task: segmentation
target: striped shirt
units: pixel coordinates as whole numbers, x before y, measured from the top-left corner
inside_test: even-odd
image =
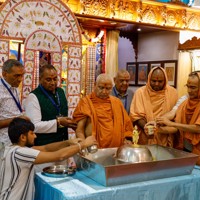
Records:
[[[40,151],[32,149],[32,148],[16,146],[6,146],[5,149],[0,174],[0,199],[3,200],[31,200],[33,199],[34,189],[34,181],[33,183],[34,175],[34,165],[33,163],[35,160]]]
[[[21,113],[18,108],[16,104],[11,95],[6,88],[2,83],[1,79],[0,82],[0,114],[0,120],[3,120],[19,116],[21,115]],[[7,127],[5,128],[1,128],[0,131],[0,142],[2,142],[7,145],[11,144],[10,140],[8,136],[8,129]],[[14,94],[18,100],[19,97],[19,92],[17,88],[15,88],[15,90]],[[11,86],[3,79],[5,83],[8,87],[9,88],[11,88]]]

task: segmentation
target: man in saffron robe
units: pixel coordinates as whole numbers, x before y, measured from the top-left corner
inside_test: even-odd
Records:
[[[168,85],[168,81],[165,70],[160,67],[156,67],[150,70],[148,77],[148,81],[146,85],[136,90],[131,105],[130,112],[130,116],[134,124],[138,126],[140,132],[139,139],[139,144],[157,144],[165,146],[173,146],[173,135],[169,134],[160,134],[163,132],[167,133],[168,129],[162,128],[153,133],[155,134],[150,136],[144,132],[145,124],[151,121],[155,121],[156,118],[170,111],[177,102],[178,96],[176,89]]]
[[[94,135],[97,140],[99,148],[105,148],[118,147],[122,145],[126,142],[126,137],[131,137],[133,129],[131,120],[130,119],[120,100],[117,97],[109,96],[113,86],[111,77],[105,74],[100,74],[97,78],[95,85],[94,92],[81,99],[76,108],[74,112],[73,117],[77,124],[76,135],[80,138],[84,138],[90,135]]]
[[[156,122],[160,125],[165,125],[168,127],[173,127],[174,131],[171,132],[176,134],[178,130],[180,132],[178,140],[177,148],[181,149],[200,155],[200,72],[193,72],[189,74],[188,80],[186,85],[188,89],[188,92],[189,98],[184,101],[178,108],[176,113],[175,122],[171,121],[166,118],[158,118]],[[200,165],[200,157],[197,162],[198,165]]]

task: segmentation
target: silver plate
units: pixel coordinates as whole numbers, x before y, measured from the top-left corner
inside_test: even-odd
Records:
[[[54,166],[45,167],[43,170],[42,174],[43,174],[50,177],[62,177],[71,176],[75,174],[76,170],[76,168],[70,167],[69,167],[66,165],[52,165]]]

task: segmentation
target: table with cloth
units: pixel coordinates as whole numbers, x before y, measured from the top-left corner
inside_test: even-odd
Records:
[[[91,179],[78,172],[77,171],[75,175],[62,178],[49,177],[44,175],[40,172],[36,173],[35,180],[35,200],[100,200],[106,199],[111,200],[174,200],[199,200],[200,196],[200,169],[197,165],[195,167],[190,175],[186,175],[154,180],[147,181],[127,184],[107,187],[101,185],[97,183]]]

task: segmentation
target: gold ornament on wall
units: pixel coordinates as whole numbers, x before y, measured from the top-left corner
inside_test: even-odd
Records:
[[[86,16],[92,16],[97,19],[116,20],[131,23],[149,24],[154,25],[158,27],[166,27],[170,29],[185,30],[185,29],[192,30],[200,31],[200,10],[189,7],[181,2],[179,1],[175,1],[167,3],[162,3],[157,1],[153,1],[121,0],[97,0],[99,1],[93,0],[69,0],[67,4],[72,10],[76,14]]]

